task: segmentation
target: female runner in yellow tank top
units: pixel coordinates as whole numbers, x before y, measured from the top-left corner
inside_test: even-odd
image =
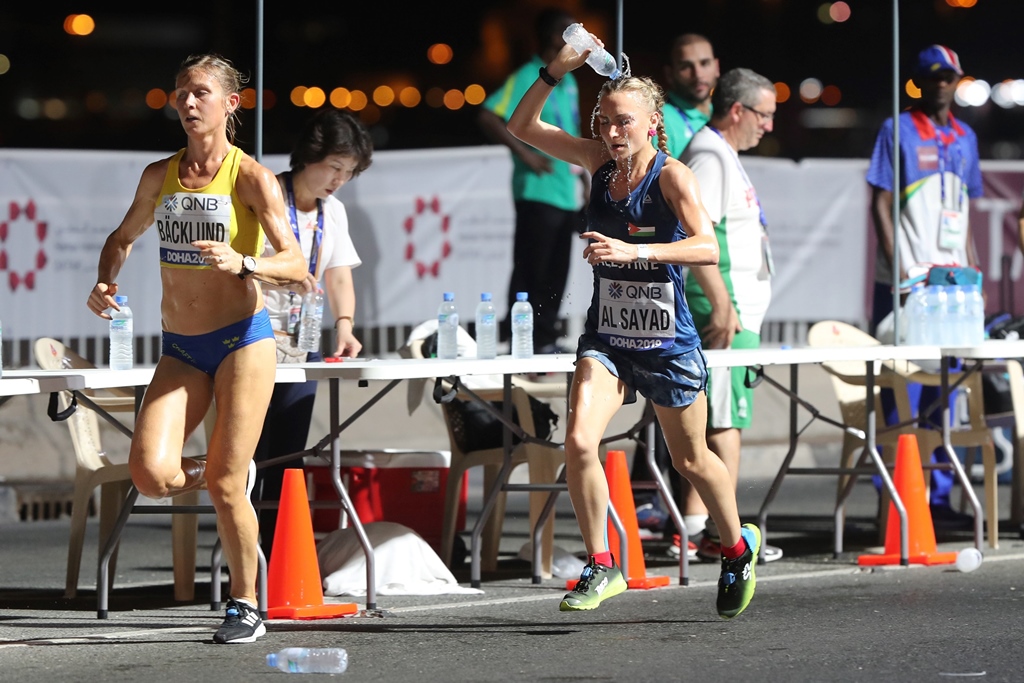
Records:
[[[243,77],[228,60],[214,54],[186,58],[176,76],[175,105],[188,139],[186,148],[172,157],[152,163],[144,170],[132,203],[120,225],[108,236],[99,258],[97,282],[88,299],[88,308],[107,320],[118,289],[117,276],[135,241],[155,223],[159,231],[162,298],[163,351],[136,421],[129,458],[133,482],[143,495],[156,498],[175,495],[206,485],[217,514],[218,531],[230,571],[230,592],[226,619],[213,638],[218,643],[251,642],[266,632],[256,609],[257,548],[258,524],[247,493],[254,480],[253,456],[275,382],[276,348],[258,280],[279,286],[305,281],[305,263],[288,222],[280,186],[272,172],[232,145]],[[182,457],[183,444],[204,418],[216,398],[217,415],[205,462]],[[276,253],[271,257],[255,259],[263,251],[260,227]]]

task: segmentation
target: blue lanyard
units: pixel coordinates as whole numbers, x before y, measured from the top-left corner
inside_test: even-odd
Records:
[[[696,134],[692,127],[689,119],[681,107],[671,102],[668,102],[669,105],[676,109],[683,121],[687,131],[688,135],[688,139],[693,137]]]
[[[315,231],[309,261],[309,271],[316,279],[317,275],[317,267],[324,226],[324,214],[322,200],[316,199],[317,211],[317,227]],[[301,240],[291,174],[289,173],[284,176],[288,202],[289,216],[294,235],[301,246]]]
[[[757,195],[756,191],[739,160],[738,155],[734,149],[724,139],[720,131],[713,126],[709,124],[706,127],[720,137],[726,145],[749,190],[753,193],[754,199],[757,204],[759,213],[759,221],[765,231],[767,232],[768,223],[762,206]]]

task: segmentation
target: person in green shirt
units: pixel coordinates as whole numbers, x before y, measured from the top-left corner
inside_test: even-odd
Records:
[[[508,312],[515,302],[517,292],[527,292],[535,312],[534,347],[537,353],[557,352],[559,309],[567,283],[573,239],[582,229],[580,208],[589,191],[589,179],[580,175],[579,170],[520,141],[507,132],[506,125],[519,101],[538,77],[539,69],[552,61],[565,44],[561,33],[576,20],[564,10],[554,8],[541,11],[535,25],[538,53],[509,76],[501,87],[489,95],[480,110],[478,122],[487,137],[511,149],[513,163],[512,190],[516,213],[513,254],[513,268],[508,291]],[[575,136],[580,134],[579,96],[576,79],[568,72],[544,104],[541,120],[560,127]],[[510,338],[510,318],[506,317],[501,325],[502,340]]]
[[[680,157],[696,133],[709,123],[712,113],[711,96],[720,75],[720,66],[710,41],[701,34],[685,33],[677,36],[671,44],[668,61],[664,67],[666,102],[662,111],[669,152],[675,159]],[[657,465],[663,472],[667,471],[672,490],[682,512],[688,533],[691,537],[702,532],[708,517],[704,504],[672,466],[660,427],[655,425],[655,448]],[[669,548],[669,555],[677,555],[681,547],[681,541],[672,521],[661,508],[655,495],[646,492],[637,494],[636,502],[639,524],[648,528],[662,528],[666,536],[673,535],[673,543]],[[648,480],[652,478],[643,453],[645,446],[641,444],[633,461],[633,480]],[[696,557],[697,545],[690,540],[687,547],[691,558]],[[656,137],[651,143],[658,145]]]
[[[667,135],[670,154],[676,158],[680,156],[695,134],[709,122],[712,113],[711,95],[720,74],[719,60],[715,57],[711,42],[700,34],[686,33],[678,36],[673,42],[669,61],[663,69],[667,86],[666,104],[663,110],[663,117]]]

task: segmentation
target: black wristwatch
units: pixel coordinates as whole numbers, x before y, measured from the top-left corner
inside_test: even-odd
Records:
[[[245,254],[242,259],[242,268],[238,275],[239,278],[243,280],[249,275],[255,272],[256,268],[256,261],[254,257]]]

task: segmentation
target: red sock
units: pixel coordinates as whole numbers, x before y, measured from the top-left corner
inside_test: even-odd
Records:
[[[614,562],[611,551],[606,551],[592,555],[591,558],[595,563],[610,567],[613,566]]]
[[[721,546],[721,550],[722,554],[726,559],[733,560],[738,558],[747,550],[748,546],[745,540],[741,536],[739,541],[735,546],[729,547]]]

